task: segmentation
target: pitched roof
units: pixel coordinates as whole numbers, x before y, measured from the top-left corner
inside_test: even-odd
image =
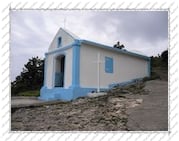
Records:
[[[79,37],[68,30],[63,28],[60,28],[60,30],[63,30],[65,32],[74,39],[80,40],[80,38]]]
[[[81,43],[87,44],[99,47],[105,49],[113,51],[120,53],[129,55],[141,58],[147,60],[151,59],[150,58],[150,57],[140,54],[125,50],[126,49],[121,49],[115,48],[111,46],[109,46],[102,44],[87,40],[80,40]]]
[[[115,48],[111,46],[109,46],[99,43],[87,40],[83,40],[79,38],[79,37],[68,30],[63,28],[60,28],[60,30],[62,30],[72,37],[74,40],[78,40],[82,43],[91,45],[99,47],[105,49],[117,52],[124,54],[125,54],[137,57],[148,60],[150,59],[150,57],[140,54],[129,51],[128,50]]]

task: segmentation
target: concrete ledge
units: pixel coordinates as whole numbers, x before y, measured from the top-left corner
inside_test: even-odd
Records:
[[[35,107],[41,106],[48,105],[67,103],[67,102],[59,100],[47,101],[42,101],[37,99],[37,97],[33,98],[28,97],[22,98],[22,97],[18,99],[17,96],[16,98],[12,98],[11,103],[11,108],[13,109],[20,108]]]
[[[106,95],[108,94],[104,92],[100,92],[98,93],[88,93],[87,96],[93,98],[91,97],[96,97]]]
[[[37,97],[33,96],[27,96],[29,97],[25,96],[12,96],[11,99],[37,99]]]

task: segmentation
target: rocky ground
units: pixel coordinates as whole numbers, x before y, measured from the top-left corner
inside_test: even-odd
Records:
[[[166,59],[168,58],[167,54],[156,57],[152,57],[151,60],[152,76],[149,78],[145,78],[145,82],[137,82],[134,84],[128,86],[122,87],[119,86],[114,88],[107,92],[107,95],[103,95],[96,97],[90,97],[80,98],[73,101],[67,102],[61,102],[50,104],[51,103],[45,104],[43,102],[38,105],[23,107],[22,104],[22,103],[17,100],[13,104],[12,97],[11,102],[11,131],[78,131],[168,131],[168,108],[171,108],[168,105],[168,73]],[[35,102],[39,103],[38,99],[31,99],[29,104]],[[12,104],[17,105],[17,103],[22,106],[22,107],[13,107]],[[27,101],[23,101],[25,106],[29,101],[28,97]]]
[[[69,102],[62,102],[58,104],[52,105],[47,105],[38,107],[28,108],[19,108],[15,110],[12,110],[11,127],[13,131],[22,130],[29,131],[33,130],[34,131],[42,130],[47,131],[47,130],[51,131],[58,130],[56,131],[75,130],[82,130],[87,131],[98,130],[102,131],[109,130],[113,131],[116,130],[128,130],[126,126],[127,121],[126,108],[134,107],[142,103],[142,99],[127,98],[127,95],[129,95],[133,92],[135,94],[144,94],[148,93],[144,89],[144,83],[137,83],[137,84],[125,87],[126,88],[116,87],[109,91],[107,95],[91,98],[80,98],[76,100]]]

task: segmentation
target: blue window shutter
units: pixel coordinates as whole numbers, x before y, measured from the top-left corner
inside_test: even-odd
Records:
[[[105,72],[108,73],[113,73],[113,58],[107,57],[105,57]]]
[[[61,45],[62,40],[60,36],[58,39],[58,48],[62,46]]]

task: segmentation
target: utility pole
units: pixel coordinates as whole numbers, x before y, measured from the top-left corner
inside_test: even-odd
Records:
[[[105,62],[100,60],[101,56],[99,52],[97,54],[97,61],[94,61],[95,64],[96,62],[97,68],[97,91],[99,94],[100,90],[100,71],[101,63],[103,63]]]
[[[97,76],[98,80],[98,86],[97,91],[99,94],[100,90],[100,62],[101,64],[100,59],[100,53],[98,53],[98,55],[97,60],[98,58],[97,63],[97,74],[98,78]]]

